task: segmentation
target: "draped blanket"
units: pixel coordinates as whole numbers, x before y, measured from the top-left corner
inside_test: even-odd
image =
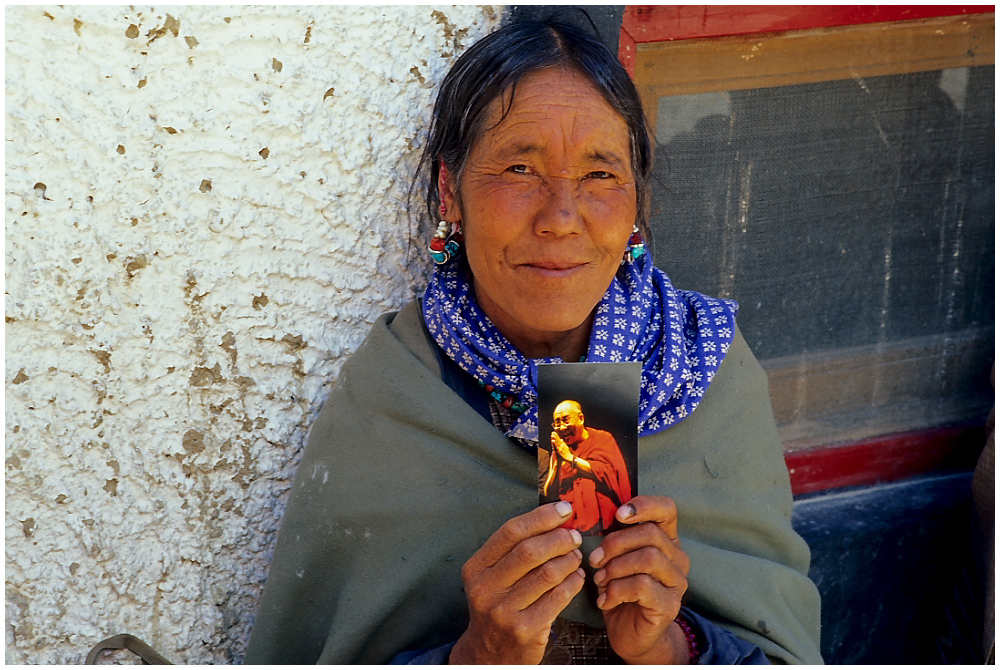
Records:
[[[400,312],[380,317],[362,346],[344,366],[330,398],[314,424],[296,476],[246,656],[246,663],[385,663],[400,651],[433,647],[458,639],[469,621],[460,573],[462,565],[504,521],[537,505],[537,462],[443,384],[433,344],[422,325],[419,308],[413,303]],[[692,559],[686,605],[760,648],[774,661],[819,663],[819,595],[807,575],[809,549],[791,527],[791,491],[768,399],[766,378],[739,333],[695,412],[673,427],[639,439],[640,494],[668,495],[677,502],[682,546]]]

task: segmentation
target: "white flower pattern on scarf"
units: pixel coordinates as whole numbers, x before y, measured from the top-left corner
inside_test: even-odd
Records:
[[[587,354],[587,362],[641,361],[639,434],[644,437],[679,423],[699,405],[733,340],[738,306],[734,301],[708,297],[696,292],[674,289],[665,273],[648,263],[646,254],[619,271],[598,306]],[[527,359],[507,340],[481,310],[465,277],[464,262],[460,255],[437,267],[423,299],[423,313],[429,331],[442,350],[472,377],[518,399],[528,407],[506,434],[511,437],[537,442],[537,365],[563,362],[557,358]]]

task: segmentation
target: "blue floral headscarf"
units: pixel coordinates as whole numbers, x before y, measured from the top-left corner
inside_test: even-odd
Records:
[[[638,361],[642,363],[639,414],[639,435],[651,435],[678,423],[697,408],[735,336],[735,318],[739,306],[733,301],[708,297],[696,292],[674,289],[666,274],[648,262],[648,253],[621,268],[598,305],[586,358],[588,362]],[[537,442],[537,365],[563,362],[558,358],[528,359],[509,342],[481,310],[466,275],[464,260],[460,255],[437,267],[423,299],[423,313],[429,331],[445,353],[476,380],[510,395],[528,407],[508,431],[509,436]]]

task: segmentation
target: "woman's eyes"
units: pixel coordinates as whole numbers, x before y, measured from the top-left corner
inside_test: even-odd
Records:
[[[604,180],[611,180],[616,179],[616,175],[608,171],[591,171],[585,175],[586,178]],[[523,175],[531,174],[532,172],[531,168],[527,165],[523,164],[516,164],[508,167],[506,171],[511,173]]]

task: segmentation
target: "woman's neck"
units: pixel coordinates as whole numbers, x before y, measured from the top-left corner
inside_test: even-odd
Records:
[[[541,330],[530,326],[512,317],[486,295],[482,294],[470,270],[468,275],[476,301],[484,314],[510,343],[525,356],[532,359],[547,358],[560,358],[565,362],[579,362],[587,354],[592,329],[597,309],[596,304],[580,325],[568,330]]]
[[[524,332],[513,324],[494,323],[511,344],[527,357],[532,359],[547,358],[560,358],[565,362],[578,362],[587,354],[596,307],[582,324],[568,331],[544,332],[534,331]]]

